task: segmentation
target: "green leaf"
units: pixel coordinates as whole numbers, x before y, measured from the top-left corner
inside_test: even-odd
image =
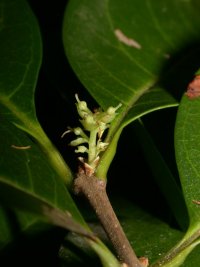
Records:
[[[2,207],[0,207],[0,250],[9,242],[13,239],[12,233],[9,226],[9,220],[8,218],[6,209]]]
[[[68,184],[70,184],[72,177],[70,170],[58,152],[49,140],[38,123],[35,110],[34,95],[35,88],[41,63],[41,39],[38,25],[36,20],[25,0],[0,0],[0,40],[1,38],[0,47],[0,108],[1,116],[5,117],[10,121],[31,135],[38,143],[52,165],[58,173],[61,178]]]
[[[135,1],[134,2],[126,0],[125,2],[104,0],[100,3],[97,1],[93,1],[89,4],[85,1],[70,1],[67,7],[64,20],[63,33],[64,44],[67,55],[77,75],[89,91],[103,108],[120,103],[124,104],[126,110],[131,108],[138,98],[152,86],[157,82],[162,64],[168,61],[165,57],[164,53],[170,52],[170,45],[163,41],[159,31],[156,28],[153,15],[152,15],[148,6],[145,2]],[[131,36],[141,44],[141,49],[130,47],[119,41],[115,33],[116,29],[120,29],[125,34],[131,38]],[[141,14],[138,17],[138,8]],[[149,27],[143,22],[148,21],[148,26]]]
[[[176,154],[176,158],[182,186],[184,194],[185,199],[189,213],[190,219],[190,228],[200,228],[200,208],[198,204],[193,202],[199,201],[200,191],[200,168],[199,164],[200,152],[200,142],[199,138],[200,128],[200,98],[190,99],[184,95],[181,102],[178,112],[176,123],[175,142]]]
[[[97,172],[97,176],[105,179],[107,171],[116,149],[117,142],[123,127],[134,120],[152,111],[177,105],[177,103],[173,98],[166,90],[166,84],[161,82],[171,73],[171,68],[176,67],[172,58],[184,48],[188,46],[188,39],[192,43],[199,39],[199,27],[200,23],[195,1],[182,1],[178,0],[162,1],[148,1],[132,0],[120,1],[104,0],[100,2],[96,0],[91,2],[74,0],[69,2],[65,14],[63,26],[63,37],[65,52],[75,72],[90,93],[104,110],[109,106],[115,106],[121,102],[123,106],[119,111],[119,115],[113,123],[110,129],[107,140],[110,144],[108,148],[102,156]]]
[[[199,139],[200,125],[199,121],[200,117],[200,100],[198,97],[194,98],[189,98],[186,94],[182,98],[178,111],[176,122],[175,137],[175,143],[176,159],[177,163],[183,192],[189,214],[190,224],[188,229],[185,235],[181,241],[169,254],[175,254],[174,259],[170,262],[163,266],[180,266],[183,261],[186,257],[199,243],[200,218],[199,199],[199,193],[200,179],[199,175],[200,171],[199,166],[199,158],[200,144]],[[170,258],[168,254],[167,257]]]
[[[194,266],[198,266],[200,260],[199,257],[199,250],[200,246],[198,246],[200,245],[196,246],[193,250],[188,256],[184,262],[181,266],[182,267]]]
[[[140,121],[134,125],[134,131],[140,144],[147,162],[156,182],[159,187],[161,192],[165,198],[177,222],[182,230],[186,230],[188,226],[188,219],[189,221],[187,210],[185,203],[183,194],[172,173],[164,160],[162,156],[156,147],[155,143],[146,129],[144,124]]]

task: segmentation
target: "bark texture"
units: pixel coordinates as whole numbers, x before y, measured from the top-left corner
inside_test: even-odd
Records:
[[[106,181],[96,178],[94,175],[88,176],[82,168],[79,172],[74,182],[74,190],[76,194],[83,194],[88,200],[95,212],[103,227],[117,254],[119,259],[122,263],[126,263],[130,267],[140,267],[142,266],[140,262],[136,256],[117,218],[109,200],[106,191]]]

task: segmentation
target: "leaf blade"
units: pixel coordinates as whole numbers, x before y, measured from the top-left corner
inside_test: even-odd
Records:
[[[133,98],[137,98],[137,94],[142,94],[151,87],[155,85],[160,78],[161,71],[164,64],[169,61],[169,57],[180,47],[183,42],[187,40],[186,33],[193,39],[197,37],[197,32],[193,33],[199,24],[195,25],[194,21],[198,18],[194,8],[194,3],[180,3],[177,1],[155,3],[148,1],[142,3],[136,0],[133,5],[131,1],[128,0],[122,5],[120,1],[116,2],[105,0],[100,3],[94,2],[88,5],[83,0],[81,3],[72,1],[68,4],[63,24],[63,39],[65,50],[69,60],[77,75],[100,105],[105,108],[111,105],[116,105],[123,100],[125,104],[135,102]],[[142,43],[142,47],[141,52],[119,41],[115,35],[115,29],[120,29],[127,34],[127,38],[133,36]],[[184,18],[186,25],[189,21],[195,28],[187,27],[187,33],[181,23],[184,17],[177,17],[174,12],[174,9],[183,9],[186,13],[186,8],[190,10],[188,16]],[[167,42],[166,32],[172,40]],[[173,31],[168,31],[173,27]],[[167,58],[166,53],[170,53]],[[137,7],[140,10],[139,15]]]
[[[4,1],[6,0],[1,0],[0,4],[1,16],[0,36],[1,40],[0,49],[0,56],[2,59],[0,65],[0,110],[2,115],[22,129],[30,134],[39,144],[49,160],[63,180],[64,180],[69,186],[72,180],[72,174],[69,168],[53,145],[47,137],[40,125],[37,119],[35,108],[35,89],[42,59],[42,49],[41,38],[38,24],[36,19],[26,1],[22,0],[18,1],[14,0]]]
[[[196,224],[199,220],[200,216],[199,209],[197,204],[193,203],[193,200],[199,200],[199,192],[198,188],[199,180],[199,170],[198,161],[199,155],[198,151],[199,147],[199,141],[198,134],[200,130],[199,119],[199,111],[200,103],[198,98],[193,100],[188,99],[186,96],[183,96],[178,113],[177,117],[175,137],[176,158],[180,176],[185,198],[190,216],[191,224]]]
[[[2,41],[0,45],[1,57],[0,72],[1,70],[1,81],[0,85],[1,91],[1,100],[7,108],[5,108],[5,113],[15,121],[15,117],[11,116],[13,111],[9,112],[10,107],[9,103],[14,103],[15,105],[11,108],[14,111],[15,106],[20,106],[21,113],[27,113],[32,118],[36,119],[34,103],[34,92],[38,74],[39,73],[42,57],[42,51],[41,38],[37,23],[27,3],[23,0],[17,1],[13,0],[7,1],[1,0],[1,28],[0,33]],[[27,98],[27,101],[22,101],[21,99],[25,94]],[[12,80],[12,83],[7,82]]]

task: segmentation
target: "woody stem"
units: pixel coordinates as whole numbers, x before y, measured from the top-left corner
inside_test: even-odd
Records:
[[[76,194],[82,193],[88,200],[90,204],[94,210],[102,225],[117,254],[120,261],[127,264],[130,267],[142,267],[132,248],[115,214],[107,195],[106,190],[106,181],[96,178],[94,175],[90,176],[86,175],[85,171],[81,170],[78,174],[75,180],[74,185],[74,190]]]

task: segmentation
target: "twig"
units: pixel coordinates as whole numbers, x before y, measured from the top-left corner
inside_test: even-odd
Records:
[[[110,240],[117,254],[119,259],[122,263],[126,263],[130,267],[140,267],[142,266],[139,261],[134,252],[114,212],[106,192],[106,181],[96,178],[94,175],[90,176],[87,175],[84,169],[80,169],[80,170],[74,182],[74,190],[76,194],[83,194],[88,200],[90,204],[94,210]]]

